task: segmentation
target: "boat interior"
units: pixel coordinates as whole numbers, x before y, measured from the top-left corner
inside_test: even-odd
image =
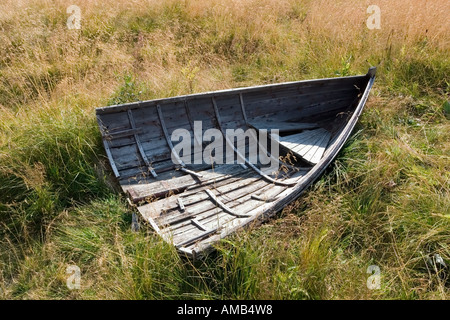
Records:
[[[167,241],[186,253],[199,252],[241,225],[245,224],[256,213],[287,194],[309,171],[327,158],[327,150],[339,136],[358,105],[371,77],[366,75],[341,78],[306,81],[228,90],[134,103],[97,109],[97,116],[106,152],[113,171],[123,190],[145,220]],[[183,129],[190,134],[191,154],[178,154],[173,152],[178,142],[172,139],[176,129]],[[208,129],[215,129],[223,134],[217,145],[222,144],[223,155],[212,149],[208,158]],[[230,139],[227,135],[227,130],[241,129],[249,134]],[[255,157],[254,150],[250,146],[253,141],[266,156],[264,165],[261,157]],[[280,162],[276,170],[266,164],[271,157]],[[263,142],[261,133],[266,129],[268,133],[268,140]],[[230,152],[224,152],[232,150],[234,162],[229,161]],[[195,130],[195,124],[201,123],[201,130]]]

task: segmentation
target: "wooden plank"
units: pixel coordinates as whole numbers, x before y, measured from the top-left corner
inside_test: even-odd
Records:
[[[117,167],[116,163],[109,147],[108,143],[109,142],[104,139],[102,139],[103,143],[103,147],[105,148],[106,154],[109,160],[109,163],[113,172],[115,177],[118,178],[120,177],[119,169]]]
[[[212,98],[211,96],[212,103],[217,124],[219,128],[222,133],[224,139],[226,143],[232,147],[236,155],[238,155],[238,161],[240,153],[237,150],[234,145],[234,143],[231,143],[229,139],[228,139],[224,130],[222,126],[220,115],[218,109],[214,96]],[[240,163],[241,166],[245,169],[246,169],[246,165],[244,163]],[[244,162],[247,162],[244,156]]]
[[[199,179],[204,177],[205,176],[199,173],[188,169],[184,167],[183,166],[180,170],[193,176],[194,176]]]
[[[115,163],[115,161],[110,148],[108,142],[104,137],[105,135],[102,123],[101,124],[101,120],[99,116],[97,116],[97,120],[99,125],[100,131],[102,135],[102,141],[108,158],[110,163],[110,165],[116,178],[119,178],[120,176],[119,170],[118,169]]]
[[[183,201],[186,206],[186,212],[183,213],[176,209],[161,213],[153,211],[154,219],[157,224],[162,227],[167,226],[177,225],[192,217],[202,217],[206,214],[214,213],[215,214],[220,211],[224,211],[224,209],[215,202],[205,190],[209,188],[203,188],[200,193],[198,192],[194,195],[187,197],[183,197]],[[238,199],[238,198],[246,195],[250,191],[244,186],[259,184],[259,189],[268,184],[259,178],[249,177],[249,178],[217,187],[217,185],[214,189],[220,196],[223,200],[222,203],[230,201],[229,197]],[[178,226],[173,226],[173,228],[178,228]]]
[[[317,130],[305,130],[303,132],[291,135],[285,136],[279,138],[280,143],[285,144],[286,142],[287,146],[289,144],[298,145],[300,140],[300,142],[305,140],[314,135],[317,133]]]
[[[309,137],[305,138],[302,140],[298,140],[298,142],[296,142],[294,147],[290,148],[290,150],[299,155],[302,156],[312,148],[323,133],[322,129],[316,129],[318,130],[313,130],[313,132]]]
[[[154,176],[152,177],[157,177],[157,175],[149,161],[144,150],[143,149],[140,139],[137,132],[135,132],[134,135],[135,141],[138,148],[140,154],[145,163],[149,169],[150,173]],[[132,110],[128,110],[127,112],[132,130],[133,130],[137,131],[136,124],[133,115]]]
[[[96,114],[102,116],[107,114],[116,113],[130,109],[151,107],[158,103],[176,102],[186,100],[192,100],[200,98],[209,97],[219,94],[222,95],[232,95],[241,93],[246,94],[251,94],[256,92],[281,90],[284,88],[295,88],[300,93],[309,91],[321,87],[327,89],[327,86],[339,85],[342,86],[351,86],[355,85],[361,88],[366,86],[367,80],[367,75],[360,75],[341,78],[330,78],[306,80],[253,86],[250,87],[229,89],[203,93],[199,93],[158,99],[136,103],[130,103],[105,107],[96,108]]]
[[[122,138],[125,137],[133,136],[142,132],[143,131],[142,128],[131,128],[133,129],[128,129],[120,131],[105,133],[104,137],[109,140]]]
[[[318,144],[321,141],[322,137],[328,133],[325,129],[319,128],[321,129],[313,130],[315,131],[315,135],[311,136],[308,140],[306,140],[303,142],[299,142],[298,146],[291,149],[293,152],[301,156],[302,157]]]
[[[143,201],[147,198],[157,198],[162,197],[170,193],[179,193],[187,189],[188,187],[198,185],[206,185],[226,179],[236,174],[236,166],[224,164],[225,165],[204,171],[201,176],[197,176],[195,180],[191,175],[186,175],[176,178],[148,183],[142,184],[138,184],[128,187],[128,193],[134,203],[137,203]]]
[[[179,165],[183,166],[184,167],[185,165],[178,155],[174,150],[174,146],[173,145],[170,137],[168,133],[167,128],[165,124],[163,115],[161,109],[160,105],[158,103],[157,108],[158,114],[161,125],[168,145],[172,153],[175,157]]]
[[[164,120],[167,129],[169,133],[174,129],[183,127],[186,128],[190,127],[189,122],[183,102],[178,102],[174,103],[167,103],[163,105]]]
[[[233,207],[246,201],[255,190],[261,190],[269,185],[263,180],[259,180],[239,189],[232,188],[228,193],[220,192],[219,193],[225,201],[220,201],[225,204],[228,209],[233,210]],[[230,216],[230,213],[219,206],[219,209],[209,201],[205,201],[207,205],[202,207],[203,212],[200,213],[198,207],[190,209],[190,212],[199,212],[194,216],[205,225],[206,225],[216,219],[226,216]],[[169,227],[173,235],[177,235],[181,233],[189,232],[192,227],[190,227],[189,223],[179,219],[177,222],[173,220]],[[231,216],[240,218],[243,216],[237,216],[231,214]],[[216,224],[216,228],[220,227],[220,224]],[[225,200],[229,198],[233,200]],[[246,200],[239,200],[244,198]]]
[[[219,96],[214,97],[217,104],[223,125],[233,121],[240,123],[241,126],[245,124],[245,120],[243,116],[239,101],[239,95]]]
[[[159,173],[157,178],[153,178],[148,172],[143,172],[146,174],[140,176],[136,179],[131,178],[127,180],[125,179],[121,180],[120,183],[122,188],[124,192],[127,192],[127,189],[139,184],[146,184],[151,183],[155,181],[155,179],[160,180],[167,180],[175,178],[182,176],[184,176],[184,173],[183,173],[178,170],[170,170],[172,171],[167,171],[160,174]],[[145,166],[143,169],[147,169]]]
[[[220,221],[221,218],[228,217],[237,218],[229,214],[216,206],[212,209],[205,211],[198,215],[194,218],[201,223],[207,230],[215,229],[219,229],[221,227],[220,223],[213,224],[214,221]],[[187,221],[182,222],[172,225],[168,226],[167,229],[163,229],[175,237],[182,237],[186,234],[188,234],[199,227],[192,225],[191,219]]]
[[[183,202],[185,206],[194,204],[203,200],[208,199],[208,195],[202,191],[210,184],[207,184],[204,186],[193,187],[192,189],[187,188],[185,192],[180,195],[172,195],[168,197],[143,205],[138,208],[141,213],[146,216],[154,218],[157,217],[163,213],[173,210],[176,210],[178,206],[177,199],[179,196],[183,196]],[[254,171],[246,170],[242,170],[242,168],[236,166],[238,170],[235,175],[225,180],[211,182],[213,183],[215,189],[216,188],[230,184],[242,183],[242,179],[244,179],[255,175]]]
[[[244,206],[251,200],[251,197],[255,191],[266,192],[271,196],[275,197],[282,192],[287,189],[287,187],[275,186],[261,179],[256,182],[248,184],[244,187],[237,189],[235,184],[230,189],[228,185],[223,188],[218,188],[219,193],[225,201],[224,202],[227,206],[233,210],[237,207]],[[234,219],[239,219],[221,210],[219,210],[210,204],[207,211],[201,212],[194,216],[206,227],[212,229],[221,229],[223,225]],[[186,237],[190,237],[190,233],[195,231],[195,227],[191,226],[190,221],[183,222],[183,218],[177,222],[172,220],[172,225],[168,226],[168,232],[173,235],[174,241],[178,241],[180,239],[186,239]],[[259,203],[251,202],[252,206],[245,209],[249,211],[260,205],[264,204],[264,202]],[[201,211],[200,207],[191,207],[190,211],[194,213]],[[298,172],[294,174],[297,178],[304,173]],[[208,207],[203,206],[203,210]],[[294,179],[294,176],[289,177]]]
[[[250,133],[251,135],[255,141],[258,141],[258,147],[260,151],[262,153],[267,155],[271,160],[277,162],[275,163],[280,163],[288,168],[290,167],[290,165],[281,160],[274,157],[266,148],[262,146],[255,134],[251,130]],[[246,125],[249,125],[246,114],[245,107],[243,99],[242,94],[239,95],[241,108]]]
[[[283,110],[286,116],[292,116],[292,112],[296,110],[300,112],[312,105],[327,101],[339,99],[350,99],[358,94],[358,91],[354,88],[350,87],[345,89],[333,90],[322,92],[299,94],[288,96],[272,97],[268,95],[263,99],[252,102],[246,102],[246,109],[248,118],[253,118],[278,111]]]
[[[117,148],[134,144],[135,143],[134,136],[132,135],[130,136],[119,137],[116,139],[108,139],[111,148]]]
[[[203,224],[206,228],[211,229],[220,229],[222,224],[229,220],[237,218],[243,218],[243,216],[239,216],[233,215],[223,209],[219,207],[209,205],[209,209],[199,214],[195,215],[196,219]],[[188,234],[195,229],[188,221],[184,222],[180,219],[169,226],[168,225],[169,232],[175,237],[182,235]],[[239,205],[248,201],[252,193],[248,191],[240,198],[227,203],[226,205],[228,209],[236,211],[233,208]],[[267,185],[263,180],[259,180],[258,184],[264,183]]]
[[[210,239],[216,235],[220,236],[212,241],[216,241],[222,237],[217,233],[230,229],[234,228],[240,225],[244,224],[247,219],[243,219],[237,218],[233,216],[221,213],[223,214],[219,214],[208,221],[202,221],[203,225],[208,228],[215,230],[213,233],[208,234],[208,236],[204,236],[199,239],[198,238],[194,241],[186,242],[183,246],[187,247],[195,242],[208,242],[208,239]],[[264,202],[248,199],[246,201],[234,207],[233,210],[243,211],[251,213],[250,211],[254,211],[265,204]],[[188,236],[193,229],[185,230],[183,231],[186,233],[179,235],[174,236],[182,238]]]
[[[248,161],[246,157],[240,153],[234,145],[228,138],[223,130],[222,129],[222,133],[227,144],[232,147],[234,151],[238,158],[245,162],[245,164],[251,168],[255,171],[265,179],[273,183],[281,185],[289,185],[282,181],[276,180],[272,178],[265,174],[249,161]],[[220,123],[220,118],[218,113],[217,106],[214,100],[214,97],[212,97],[213,106],[219,123]]]
[[[301,133],[289,136],[284,137],[280,137],[280,144],[287,148],[296,154],[302,157],[313,147],[315,146],[317,142],[321,140],[322,136],[328,132],[324,129],[321,128],[319,129],[309,131],[305,131]]]
[[[191,219],[191,223],[200,229],[204,231],[208,231],[208,228],[205,226],[199,221],[195,218],[193,219]]]
[[[211,190],[207,189],[205,191],[216,204],[222,209],[226,212],[234,216],[239,217],[248,217],[248,215],[244,214],[238,213],[234,211],[217,198],[213,192]]]
[[[242,93],[239,94],[239,99],[240,103],[243,116],[244,119],[246,124],[248,125],[248,120],[245,108],[245,105],[243,99]]]
[[[178,243],[174,243],[177,248],[191,244],[204,238],[209,236],[217,231],[217,230],[212,229],[214,230],[205,231],[205,232],[201,234],[191,238],[185,241]]]
[[[331,135],[329,132],[325,132],[322,137],[321,140],[316,143],[314,147],[305,154],[302,156],[304,160],[312,164],[316,164],[319,162],[323,155],[330,139]]]
[[[124,147],[118,148],[111,148],[110,150],[113,157],[115,161],[116,166],[119,171],[136,167],[146,166],[144,162],[141,158],[136,144],[135,144]]]
[[[326,114],[334,114],[341,110],[345,109],[352,104],[356,96],[349,96],[351,97],[336,99],[317,103],[309,106],[300,110],[299,113],[304,117],[315,119],[319,119],[323,118]]]
[[[146,166],[139,167],[135,167],[119,171],[121,175],[120,180],[120,185],[134,185],[141,184],[150,183],[154,181],[154,179],[150,180],[145,179],[150,175]],[[171,159],[161,161],[153,162],[153,167],[155,171],[158,175],[158,180],[165,180],[164,178],[160,178],[161,175],[169,179],[175,177],[183,176],[184,174],[180,167],[174,164]],[[191,168],[198,171],[207,170],[211,169],[211,165],[207,164],[201,164],[197,165],[190,165]]]
[[[117,113],[102,115],[97,114],[97,118],[101,127],[105,134],[109,134],[113,133],[117,131],[121,131],[125,130],[130,129],[129,124],[128,117],[126,112],[117,112]]]
[[[180,208],[180,209],[182,212],[185,211],[185,207],[183,201],[181,197],[180,197],[176,200],[178,200],[178,204]]]
[[[313,123],[299,123],[293,122],[279,121],[272,119],[263,119],[259,120],[252,120],[248,123],[257,130],[265,129],[270,130],[278,129],[280,133],[292,131],[296,131],[308,129],[317,128],[319,124]]]
[[[135,184],[138,182],[136,181],[141,181],[146,179],[151,176],[150,172],[148,172],[148,167],[143,165],[139,167],[136,167],[120,170],[120,176],[118,179],[121,186],[129,184]]]
[[[356,96],[356,94],[351,94],[337,99],[319,100],[308,105],[304,105],[300,103],[294,105],[290,108],[285,108],[281,107],[268,109],[266,113],[263,113],[253,116],[253,119],[276,119],[279,121],[289,121],[308,122],[308,123],[320,121],[325,116],[331,113],[336,112],[349,106]],[[312,121],[310,119],[318,119]]]
[[[156,106],[146,107],[147,108],[132,109],[135,121],[136,127],[141,128],[144,130],[140,134],[140,140],[143,145],[149,142],[155,142],[155,139],[160,139],[164,137],[164,135],[158,115]]]
[[[201,137],[198,137],[195,132],[194,129],[194,123],[192,119],[192,117],[188,104],[187,100],[185,100],[184,103],[184,105],[187,117],[191,128],[191,132],[193,133],[194,139],[197,146],[202,146],[202,141]]]
[[[156,215],[154,219],[157,224],[161,226],[168,225],[173,225],[183,221],[190,217],[202,215],[205,212],[211,210],[225,210],[215,202],[206,191],[209,188],[204,188],[196,192],[198,193],[186,198],[183,194],[183,201],[185,204],[187,214],[181,212],[177,209],[168,211],[161,213],[156,212]],[[260,182],[260,178],[250,177],[239,181],[213,188],[221,197],[224,201],[231,201],[226,197],[231,196],[240,197],[246,194],[244,187],[251,184]]]

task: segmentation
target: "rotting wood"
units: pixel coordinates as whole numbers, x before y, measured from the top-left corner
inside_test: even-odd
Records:
[[[157,104],[157,108],[160,124],[161,122],[162,129],[168,145],[171,151],[171,153],[176,159],[178,163],[179,164],[184,167],[185,165],[178,155],[174,150],[174,146],[173,145],[170,137],[168,133],[167,129],[162,112],[159,104]]]
[[[246,157],[239,152],[234,145],[228,138],[224,131],[221,129],[223,135],[225,140],[229,146],[233,149],[238,158],[239,158],[246,163],[245,164],[251,168],[255,171],[265,179],[273,183],[281,185],[291,186],[295,184],[292,184],[286,183],[282,181],[276,180],[272,178],[265,174],[249,161],[248,161]],[[220,118],[214,98],[213,96],[212,98],[213,106],[218,123],[220,123]]]
[[[331,136],[329,132],[321,128],[309,131],[305,131],[301,133],[280,138],[280,144],[287,148],[300,157],[309,163],[315,164],[321,159],[324,152],[325,148],[329,141]]]
[[[106,153],[113,171],[124,191],[134,194],[138,211],[164,240],[176,246],[182,253],[194,258],[201,256],[213,249],[212,244],[241,228],[263,222],[296,198],[324,171],[348,138],[363,108],[374,81],[375,72],[372,68],[366,75],[285,83],[227,90],[154,100],[96,109],[97,119]],[[194,121],[202,121],[202,135],[208,129],[217,127],[223,132],[227,129],[247,129],[251,125],[264,129],[280,129],[280,140],[271,147],[281,146],[281,155],[285,160],[291,152],[296,156],[290,166],[284,171],[268,176],[263,169],[247,160],[248,154],[240,154],[233,142],[225,140],[225,145],[231,147],[243,166],[231,165],[230,174],[217,178],[204,164],[186,166],[183,161],[172,162],[177,159],[170,138],[170,132],[180,127],[194,133]],[[191,144],[199,146],[201,137],[195,136],[191,138]],[[299,131],[301,139],[284,134]],[[149,169],[154,169],[156,176]]]
[[[248,217],[248,215],[235,212],[218,199],[211,190],[207,189],[206,188],[206,192],[215,203],[225,211],[230,214],[237,217]]]
[[[143,149],[140,139],[138,135],[135,121],[131,109],[127,111],[130,123],[132,130],[135,130],[134,137],[139,150],[141,156],[145,163],[149,169],[150,172],[156,179],[157,175],[149,161]]]
[[[112,169],[114,174],[116,178],[119,178],[120,176],[119,172],[116,165],[110,149],[108,143],[107,139],[105,137],[105,133],[103,128],[103,124],[101,119],[97,114],[97,119],[99,127],[102,137],[102,141],[108,158]]]

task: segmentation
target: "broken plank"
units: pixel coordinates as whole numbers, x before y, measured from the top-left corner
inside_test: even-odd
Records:
[[[134,203],[140,202],[148,198],[159,198],[171,193],[179,193],[185,190],[189,187],[199,184],[205,185],[228,178],[236,174],[236,166],[232,165],[222,165],[212,169],[203,171],[202,174],[194,178],[191,174],[168,180],[160,180],[145,184],[137,184],[134,186],[128,188],[128,193]]]

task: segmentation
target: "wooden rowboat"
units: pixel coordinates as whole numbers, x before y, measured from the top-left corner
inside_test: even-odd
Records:
[[[335,157],[351,133],[364,107],[375,78],[376,68],[371,68],[366,75],[282,83],[211,92],[97,108],[96,113],[106,152],[113,172],[125,194],[141,215],[162,238],[190,257],[198,257],[213,249],[214,243],[241,228],[266,220],[298,197],[319,176]],[[268,168],[267,159],[279,161],[275,171],[273,164]],[[176,151],[178,143],[191,147]],[[251,148],[255,143],[260,156],[255,158],[255,149]],[[243,133],[230,138],[228,131],[239,133]],[[210,148],[212,141],[216,142],[214,151]],[[228,152],[219,153],[220,146]],[[180,138],[180,132],[190,135]]]

